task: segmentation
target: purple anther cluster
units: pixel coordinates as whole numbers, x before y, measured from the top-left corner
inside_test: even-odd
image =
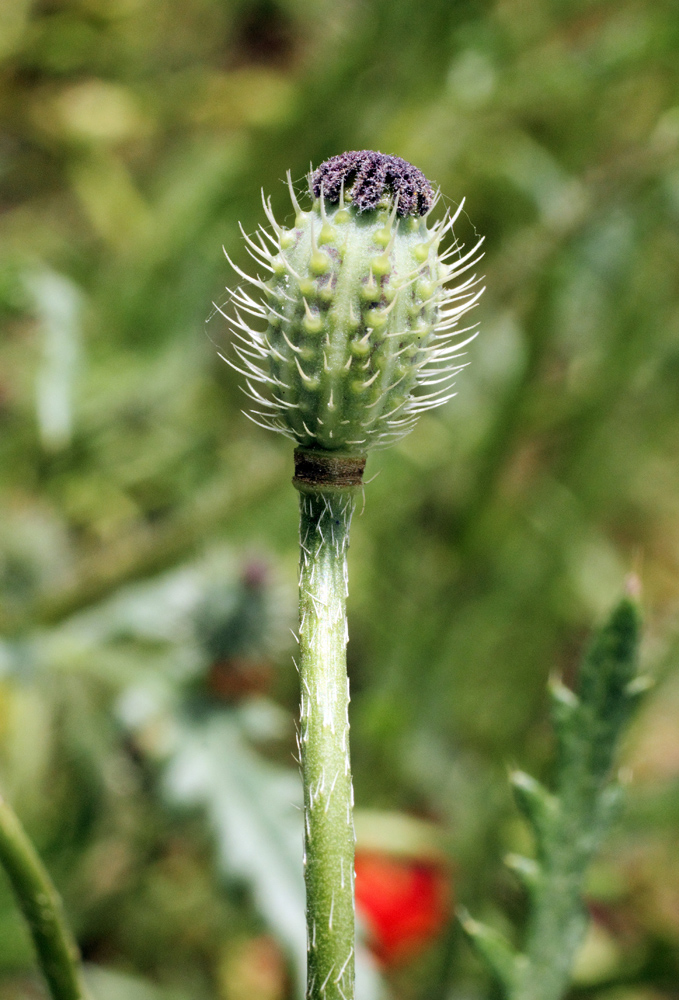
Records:
[[[342,153],[325,161],[314,171],[311,181],[312,190],[315,197],[320,197],[322,193],[332,203],[338,202],[343,188],[345,193],[351,192],[352,203],[362,212],[374,209],[387,191],[398,200],[397,212],[400,217],[426,214],[433,204],[434,193],[429,182],[421,171],[400,157],[383,154],[375,151],[363,150]]]

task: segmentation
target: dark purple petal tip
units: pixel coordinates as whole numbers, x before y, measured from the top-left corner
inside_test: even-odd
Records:
[[[314,196],[319,198],[322,193],[331,202],[339,202],[343,184],[345,193],[351,192],[352,201],[360,212],[369,211],[377,207],[385,192],[398,199],[397,214],[403,217],[426,214],[433,205],[434,193],[431,185],[422,172],[402,158],[367,150],[342,153],[323,162],[312,174],[311,185]]]

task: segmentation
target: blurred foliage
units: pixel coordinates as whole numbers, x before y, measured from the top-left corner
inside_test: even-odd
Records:
[[[163,724],[144,726],[129,705],[162,704],[165,720],[238,719],[265,698],[286,731],[264,742],[241,732],[257,767],[290,772],[297,678],[290,664],[297,535],[290,448],[243,418],[238,380],[216,356],[226,332],[207,316],[232,279],[220,248],[244,263],[238,221],[250,232],[261,219],[259,188],[271,193],[278,218],[290,212],[281,180],[289,167],[303,190],[307,166],[345,149],[373,148],[403,156],[420,166],[454,204],[468,197],[461,238],[485,233],[488,292],[477,314],[483,326],[454,399],[393,450],[370,456],[365,511],[354,525],[350,596],[353,758],[359,806],[411,812],[439,821],[454,864],[457,897],[501,931],[525,917],[525,899],[500,859],[523,848],[527,833],[514,821],[504,775],[507,761],[544,776],[552,761],[544,691],[550,670],[570,681],[587,631],[612,606],[631,565],[642,574],[648,621],[644,664],[659,680],[625,752],[631,774],[627,812],[591,876],[592,932],[581,957],[574,999],[663,1000],[679,996],[679,462],[679,18],[672,0],[436,0],[417,6],[404,0],[2,0],[0,21],[0,778],[64,894],[101,1000],[278,1000],[292,995],[293,973],[250,880],[220,861],[208,807],[179,808],[164,792]],[[490,997],[485,975],[452,928],[425,956],[387,976],[394,999]],[[4,881],[0,880],[0,993],[9,1000],[42,997],[28,941]],[[268,609],[251,607],[242,595],[242,568],[261,565]],[[220,609],[245,616],[231,635],[209,626]]]

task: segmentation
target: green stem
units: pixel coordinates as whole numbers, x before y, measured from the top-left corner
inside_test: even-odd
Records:
[[[587,931],[588,918],[582,896],[586,875],[592,856],[609,828],[623,790],[611,778],[617,745],[646,685],[636,673],[640,625],[639,611],[635,600],[625,596],[594,640],[581,667],[577,693],[571,692],[555,681],[552,685],[553,714],[558,740],[557,791],[553,797],[534,782],[529,802],[525,797],[529,790],[523,782],[524,805],[533,822],[537,838],[540,876],[536,879],[525,950],[526,958],[510,1000],[560,1000],[569,986],[572,965]]]
[[[650,681],[636,672],[640,624],[637,602],[638,581],[630,577],[627,596],[619,604],[604,627],[598,631],[583,662],[576,691],[572,691],[556,680],[551,683],[552,713],[558,740],[557,789],[554,795],[526,773],[514,772],[512,781],[517,802],[532,826],[537,848],[536,860],[512,855],[506,860],[532,896],[525,950],[518,954],[502,934],[471,919],[466,913],[461,914],[462,926],[510,1000],[561,1000],[569,987],[573,963],[587,931],[588,919],[582,896],[588,865],[616,813],[622,790],[612,777],[617,746],[625,728]]]
[[[66,922],[60,898],[47,872],[19,820],[7,802],[0,795],[0,863],[4,866],[31,932],[40,964],[53,1000],[87,1000],[88,995],[81,977],[78,948]]]
[[[300,740],[305,806],[305,869],[308,943],[307,1000],[351,1000],[354,996],[354,857],[353,794],[349,754],[348,687],[346,664],[347,623],[346,618],[347,577],[346,557],[355,490],[352,486],[309,485],[294,481],[300,491],[300,623],[299,627],[301,691]]]

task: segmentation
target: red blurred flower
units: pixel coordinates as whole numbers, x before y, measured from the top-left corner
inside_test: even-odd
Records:
[[[358,910],[368,928],[368,943],[376,957],[385,965],[397,965],[414,957],[436,938],[448,921],[452,910],[452,889],[449,869],[442,861],[397,856],[375,850],[366,850],[359,847],[356,853],[356,901]]]

